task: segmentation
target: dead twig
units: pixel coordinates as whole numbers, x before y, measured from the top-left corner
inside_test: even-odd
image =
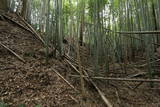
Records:
[[[79,103],[79,101],[75,98],[73,96],[69,95],[70,98],[77,103]]]
[[[4,48],[6,49],[14,55],[21,61],[24,63],[25,63],[25,60],[16,53],[3,44],[0,42],[0,45]]]

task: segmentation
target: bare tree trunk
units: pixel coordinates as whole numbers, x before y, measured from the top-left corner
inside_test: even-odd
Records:
[[[84,28],[84,19],[85,9],[84,11],[85,5],[83,0],[81,4],[82,6],[82,11],[81,9],[82,14],[81,18],[80,31],[80,46],[84,45],[83,44],[83,40],[84,36],[83,38],[84,34],[83,36]]]
[[[7,0],[0,0],[0,10],[8,11],[8,5]]]
[[[21,16],[24,18],[26,18],[26,17],[27,13],[26,15],[27,11],[27,0],[23,0],[23,4]]]
[[[159,30],[158,29],[157,20],[156,15],[155,6],[152,0],[152,9],[153,19],[155,27],[155,31]],[[156,34],[157,38],[157,43],[160,43],[160,39],[158,34]]]
[[[80,28],[80,46],[84,45],[83,44],[83,35],[84,25],[83,21],[81,21]],[[83,20],[83,19],[82,18],[82,20]]]

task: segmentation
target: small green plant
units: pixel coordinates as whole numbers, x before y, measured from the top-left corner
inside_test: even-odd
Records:
[[[19,104],[18,107],[25,107],[25,104]]]
[[[38,105],[33,106],[35,107],[42,107],[42,106],[38,104]]]
[[[0,107],[8,107],[8,105],[6,103],[2,102],[0,102]]]

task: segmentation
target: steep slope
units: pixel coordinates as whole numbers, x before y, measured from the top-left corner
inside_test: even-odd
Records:
[[[8,104],[13,107],[13,106],[17,106],[20,104],[24,104],[28,107],[30,107],[40,104],[38,105],[47,106],[55,106],[59,107],[60,106],[64,106],[74,104],[74,103],[71,96],[74,96],[74,92],[61,78],[56,75],[52,69],[53,68],[59,71],[60,72],[67,72],[64,63],[54,59],[49,60],[48,64],[45,63],[45,59],[44,50],[42,43],[30,32],[24,29],[18,25],[7,19],[1,16],[0,25],[0,43],[4,45],[13,51],[18,55],[25,60],[25,64],[14,55],[5,48],[2,46],[0,46],[0,102],[3,102]],[[26,27],[24,23],[14,14],[7,14],[8,17]]]

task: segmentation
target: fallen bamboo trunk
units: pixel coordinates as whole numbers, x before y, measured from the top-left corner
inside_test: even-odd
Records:
[[[142,34],[140,35],[145,34],[160,34],[160,30],[154,31],[116,31],[109,29],[105,28],[103,29],[109,32],[117,33],[122,34]],[[86,24],[94,26],[94,24],[90,23],[84,23]]]
[[[118,31],[120,32],[116,32],[114,33],[125,34],[160,34],[160,31],[127,31],[129,32],[123,31]]]
[[[21,61],[25,63],[25,60],[16,53],[6,46],[0,42],[0,45],[4,48],[6,49],[14,55]]]
[[[160,79],[135,79],[123,78],[119,78],[105,77],[93,77],[87,76],[83,76],[83,78],[89,78],[102,80],[106,80],[119,81],[124,81],[137,82],[160,82]],[[77,75],[72,75],[70,76],[78,78],[81,76]]]

